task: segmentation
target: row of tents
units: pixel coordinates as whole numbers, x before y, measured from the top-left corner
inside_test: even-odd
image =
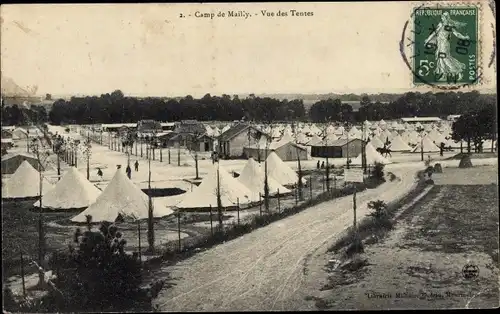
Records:
[[[79,214],[72,218],[71,222],[82,223],[86,221],[86,215],[91,215],[94,222],[105,221],[115,221],[119,216],[140,219],[148,218],[149,197],[125,175],[124,170],[117,170],[110,182],[102,191],[85,178],[83,174],[73,167],[69,168],[55,185],[49,181],[27,161],[24,161],[16,171],[2,186],[2,199],[26,199],[39,197],[42,191],[42,208],[52,210],[82,210]],[[217,193],[220,192],[222,208],[250,205],[259,202],[264,194],[264,171],[259,163],[250,158],[238,178],[233,177],[230,173],[217,163],[212,167],[199,186],[195,187],[192,192],[187,192],[175,207],[182,210],[197,209],[205,209],[209,207],[217,207]],[[279,158],[276,154],[272,153],[267,157],[269,195],[274,196],[278,194],[287,194],[291,192],[288,187],[297,183],[298,179],[298,174]],[[173,209],[158,203],[154,208],[154,217],[163,217],[173,213]],[[40,207],[39,199],[32,206]],[[40,178],[42,182],[42,188],[40,191]]]

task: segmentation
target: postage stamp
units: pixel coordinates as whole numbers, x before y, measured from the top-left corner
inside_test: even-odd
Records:
[[[422,84],[433,85],[467,85],[478,84],[480,78],[478,69],[480,54],[479,15],[480,11],[478,6],[472,4],[468,5],[454,6],[420,7],[413,10],[413,49],[414,53],[413,64],[413,84],[418,85]]]

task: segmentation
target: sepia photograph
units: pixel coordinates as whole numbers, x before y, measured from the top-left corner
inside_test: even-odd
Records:
[[[490,309],[500,307],[496,10],[494,0],[461,1],[435,1],[211,3],[63,4],[10,4],[0,6],[1,86],[1,129],[2,303],[4,313],[321,311],[354,310]]]

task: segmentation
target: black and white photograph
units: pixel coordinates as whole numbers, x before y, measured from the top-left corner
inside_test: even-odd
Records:
[[[451,1],[413,1],[282,3],[7,4],[1,6],[1,128],[2,303],[4,313],[320,311],[354,310],[490,309],[500,306],[497,85],[496,54],[496,10],[494,1]]]

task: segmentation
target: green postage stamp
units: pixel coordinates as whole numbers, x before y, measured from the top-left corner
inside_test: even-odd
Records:
[[[423,7],[416,8],[413,13],[413,25],[414,31],[413,48],[414,52],[413,67],[413,84],[418,85],[424,84],[431,85],[469,85],[478,84],[480,79],[479,68],[480,45],[479,30],[479,16],[480,12],[479,7],[472,5],[453,6]]]

